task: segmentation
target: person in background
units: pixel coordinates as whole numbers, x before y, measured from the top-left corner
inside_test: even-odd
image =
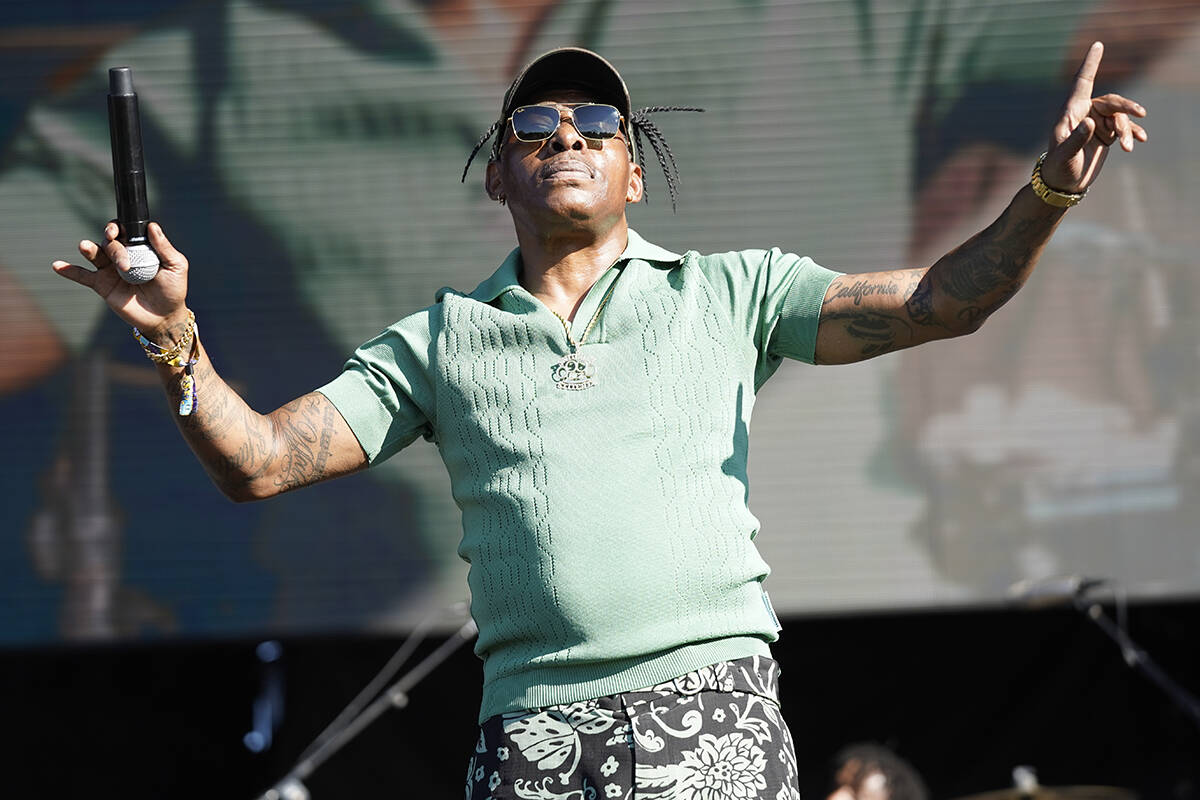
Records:
[[[886,747],[872,743],[857,743],[846,747],[837,753],[834,760],[834,775],[835,789],[826,800],[930,800],[929,791],[917,770],[908,762]]]

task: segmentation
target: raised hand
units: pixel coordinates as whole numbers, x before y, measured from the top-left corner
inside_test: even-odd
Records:
[[[1060,118],[1052,130],[1041,174],[1044,181],[1050,188],[1069,193],[1082,193],[1094,182],[1111,146],[1118,141],[1125,151],[1132,152],[1136,142],[1146,142],[1148,137],[1144,128],[1132,119],[1145,117],[1147,111],[1135,101],[1116,94],[1107,94],[1097,97],[1092,96],[1094,80],[1103,55],[1103,44],[1095,41],[1089,50],[1076,75],[1071,94],[1064,105]]]
[[[142,284],[128,284],[117,271],[128,269],[128,258],[125,248],[117,239],[119,230],[116,222],[109,222],[104,231],[105,239],[103,246],[86,239],[79,243],[79,252],[95,267],[94,271],[59,259],[51,263],[55,273],[95,291],[121,319],[140,330],[153,341],[166,344],[181,329],[187,315],[186,302],[188,261],[184,256],[173,247],[157,223],[149,223],[148,241],[160,257],[160,268],[154,279]]]

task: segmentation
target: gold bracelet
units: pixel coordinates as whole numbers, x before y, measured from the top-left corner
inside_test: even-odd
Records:
[[[185,331],[179,341],[171,349],[167,349],[150,341],[134,326],[133,335],[142,347],[147,357],[152,361],[158,364],[166,364],[174,366],[184,366],[183,354],[189,353],[196,329],[194,313],[189,309]]]
[[[1033,190],[1041,200],[1049,205],[1060,208],[1067,208],[1075,206],[1082,200],[1086,193],[1086,189],[1080,193],[1070,193],[1062,192],[1052,189],[1045,184],[1041,176],[1041,168],[1048,153],[1043,153],[1037,161],[1033,170],[1030,184]]]

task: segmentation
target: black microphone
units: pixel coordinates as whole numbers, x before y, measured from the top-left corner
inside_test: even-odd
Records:
[[[1109,583],[1109,579],[1089,577],[1078,575],[1062,575],[1038,579],[1021,580],[1008,588],[1008,596],[1018,604],[1028,608],[1042,608],[1070,604],[1078,597],[1096,587]]]
[[[134,91],[131,69],[127,66],[109,69],[108,113],[113,167],[113,175],[117,206],[117,221],[120,228],[118,239],[125,245],[128,256],[128,271],[117,269],[122,278],[131,284],[142,284],[154,278],[159,268],[159,257],[146,241],[149,216],[137,95]]]

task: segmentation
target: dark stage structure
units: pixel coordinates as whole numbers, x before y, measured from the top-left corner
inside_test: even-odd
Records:
[[[783,669],[784,710],[797,743],[803,796],[822,799],[829,791],[832,755],[850,742],[873,741],[893,748],[921,771],[935,798],[952,798],[1012,787],[1012,768],[1031,765],[1044,786],[1104,785],[1129,788],[1144,800],[1185,800],[1200,797],[1200,728],[1155,685],[1126,666],[1116,645],[1070,608],[1036,611],[994,610],[788,619],[776,653]],[[265,673],[253,640],[54,648],[0,654],[10,730],[7,784],[12,797],[46,795],[139,798],[255,798],[287,771],[304,748],[402,644],[392,637],[340,636],[281,639],[275,668],[282,683],[283,712],[268,748],[255,754],[244,739],[254,727],[254,701],[262,697]],[[472,744],[481,668],[466,647],[412,690],[408,707],[384,715],[305,781],[314,800],[350,797],[458,797]],[[1128,611],[1129,634],[1190,692],[1200,691],[1200,651],[1195,646],[1200,603],[1137,604]],[[435,650],[446,637],[432,636],[418,648],[417,659]]]

